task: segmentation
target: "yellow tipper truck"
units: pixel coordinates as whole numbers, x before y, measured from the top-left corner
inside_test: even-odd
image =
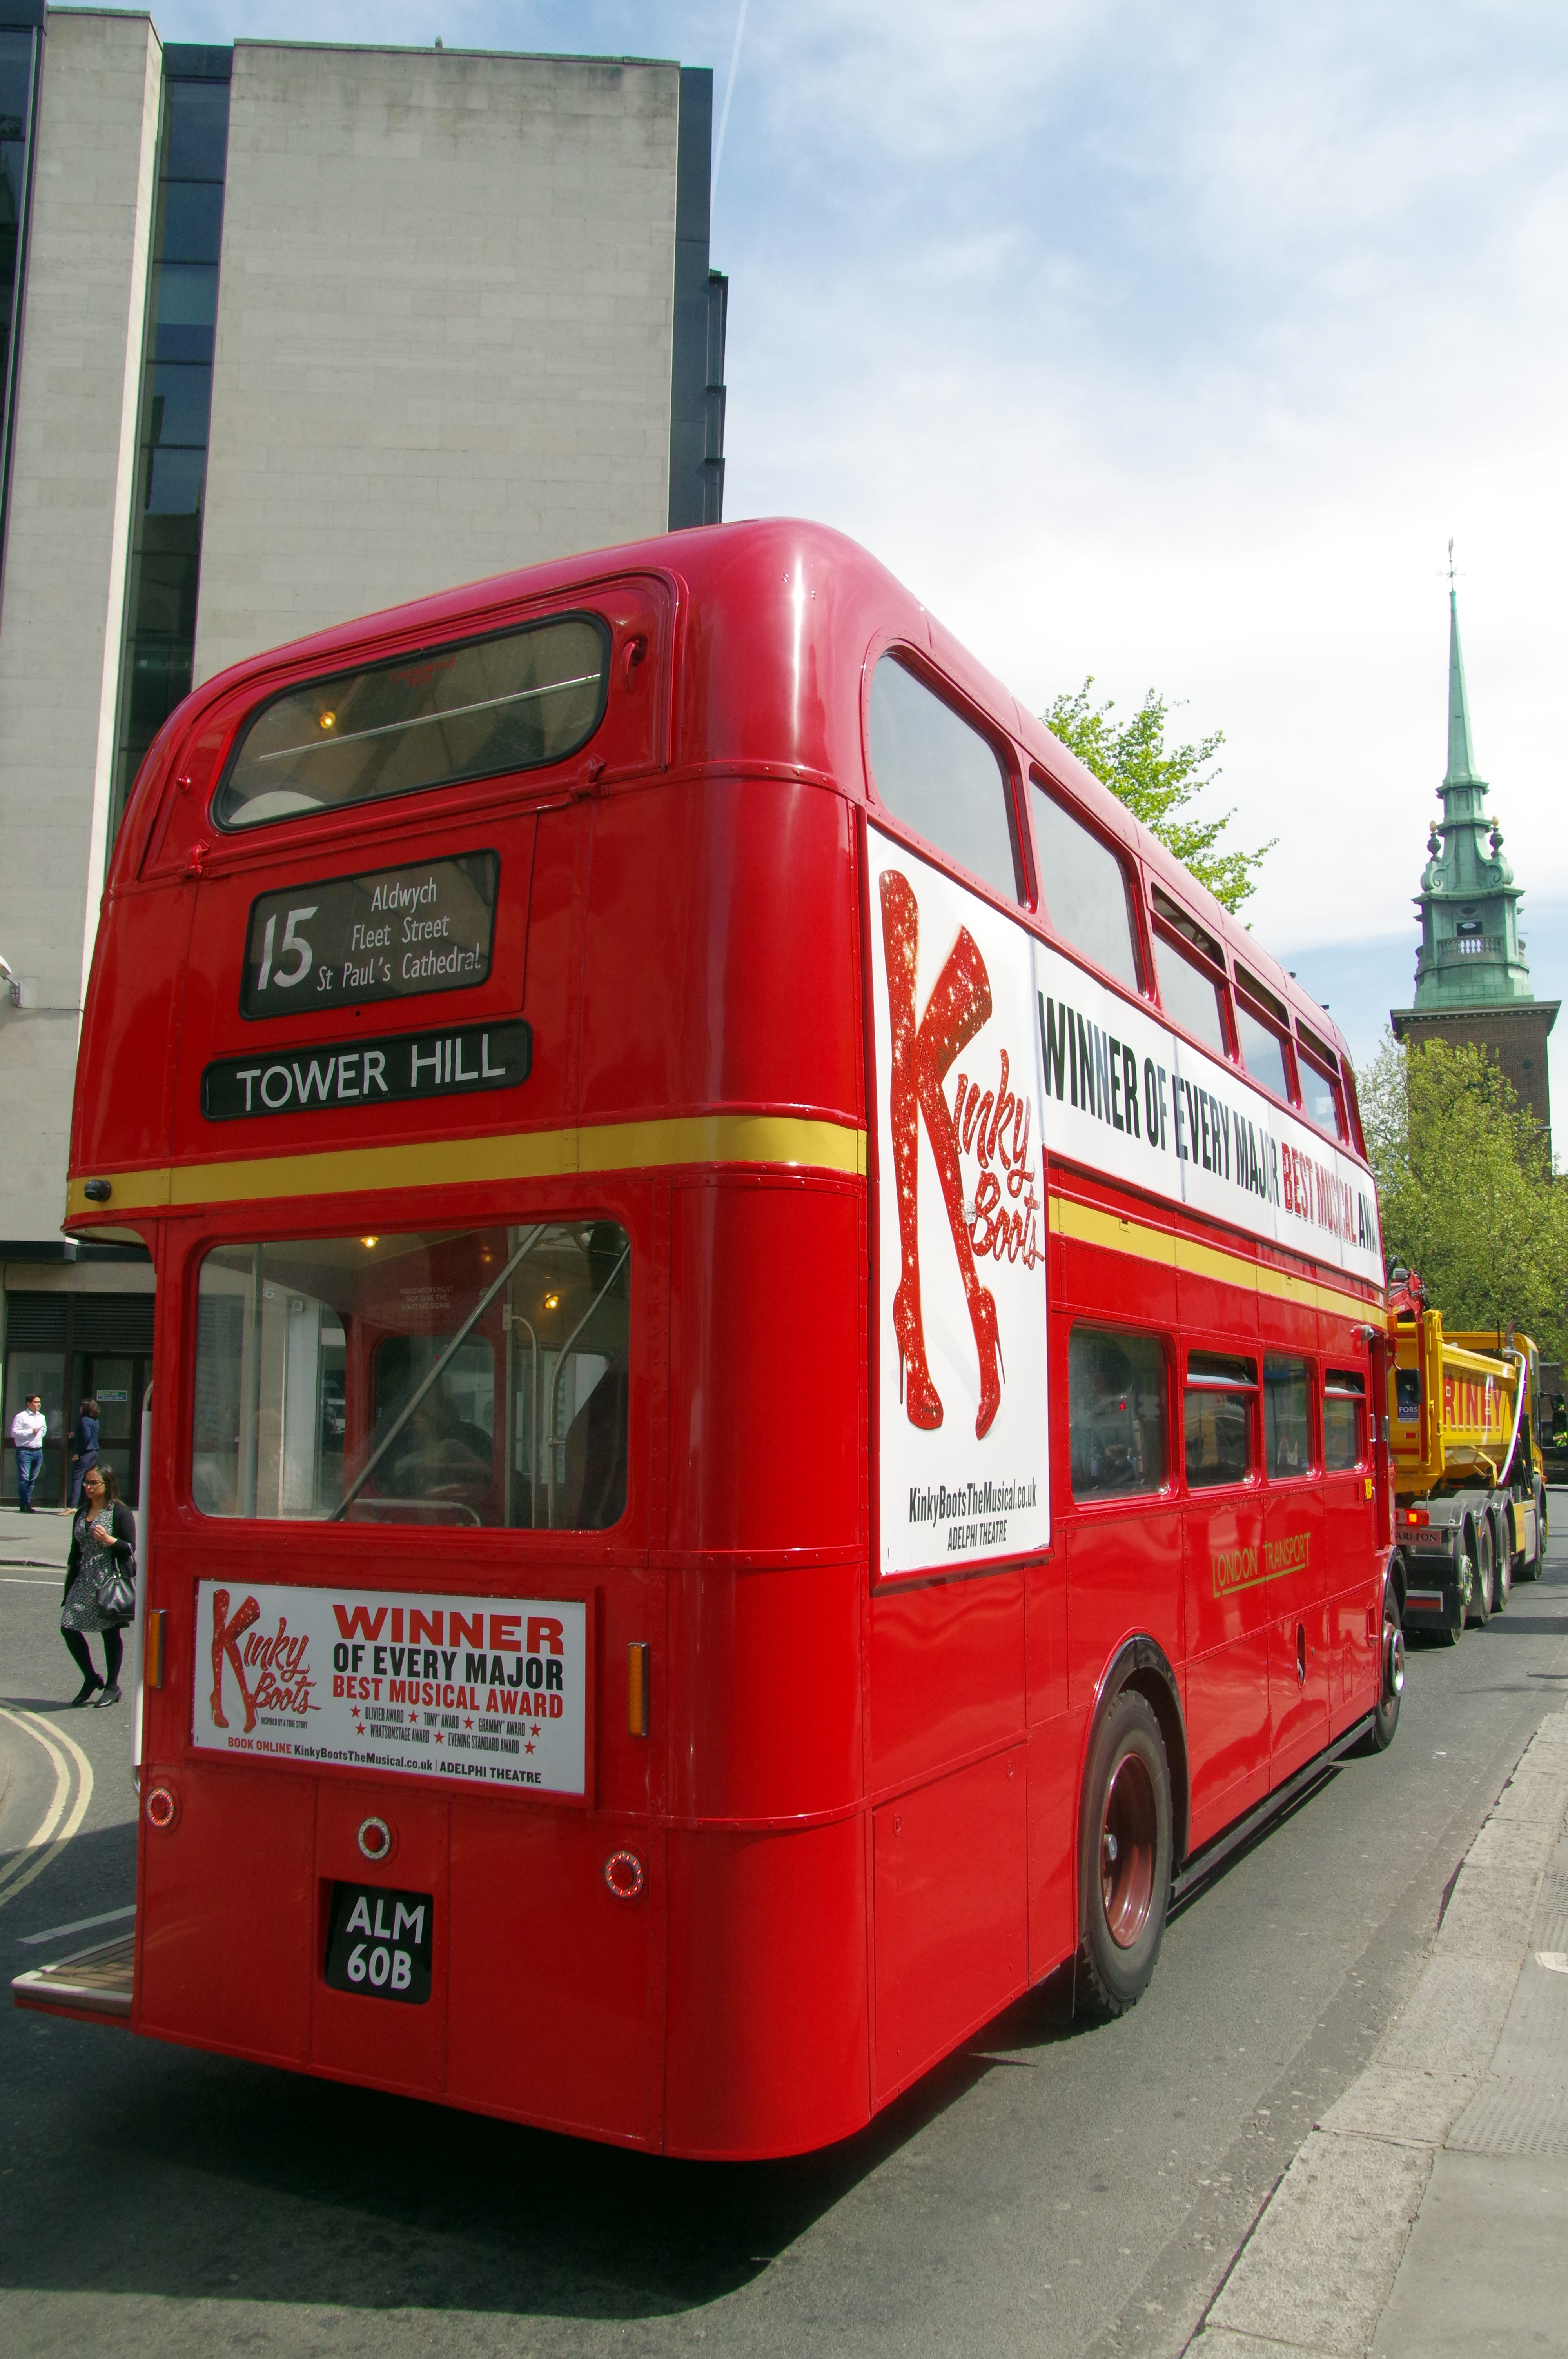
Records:
[[[1534,1580],[1541,1569],[1547,1537],[1546,1501],[1540,1442],[1540,1368],[1535,1344],[1522,1333],[1444,1332],[1441,1312],[1427,1307],[1420,1279],[1398,1268],[1390,1276],[1389,1406],[1395,1537],[1403,1570],[1403,1627],[1443,1631],[1455,1644],[1468,1622],[1482,1624],[1506,1605],[1514,1579]]]

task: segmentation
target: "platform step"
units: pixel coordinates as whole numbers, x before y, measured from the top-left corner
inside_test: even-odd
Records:
[[[85,1950],[54,1963],[19,1974],[12,1979],[14,2003],[19,2006],[124,2021],[131,2014],[134,1983],[135,1933]]]

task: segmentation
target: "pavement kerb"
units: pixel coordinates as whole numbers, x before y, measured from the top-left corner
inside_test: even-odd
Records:
[[[1319,2121],[1265,2205],[1186,2350],[1196,2359],[1367,2359],[1438,2154],[1486,2078],[1525,1961],[1538,1892],[1568,1817],[1568,1711],[1552,1713],[1537,1730],[1460,1866],[1426,1966],[1367,2069]]]

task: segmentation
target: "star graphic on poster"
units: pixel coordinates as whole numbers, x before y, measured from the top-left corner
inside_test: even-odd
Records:
[[[471,1729],[474,1725],[472,1718],[465,1718],[463,1726],[467,1729]]]
[[[524,1746],[524,1753],[531,1755],[535,1749],[535,1740],[531,1735],[526,1741]]]

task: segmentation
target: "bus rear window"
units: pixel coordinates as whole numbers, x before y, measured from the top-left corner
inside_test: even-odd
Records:
[[[873,671],[870,704],[871,762],[878,795],[890,812],[1008,900],[1019,898],[1019,865],[1008,774],[991,743],[891,655],[883,655]]]
[[[239,739],[212,808],[219,826],[238,830],[468,780],[555,764],[579,749],[600,726],[607,695],[609,633],[598,618],[579,614],[340,674],[287,690],[259,710]]]
[[[601,1530],[625,1510],[631,1246],[616,1223],[594,1220],[420,1234],[330,1237],[218,1246],[205,1256],[200,1277],[191,1485],[195,1506],[208,1516],[455,1527]]]

